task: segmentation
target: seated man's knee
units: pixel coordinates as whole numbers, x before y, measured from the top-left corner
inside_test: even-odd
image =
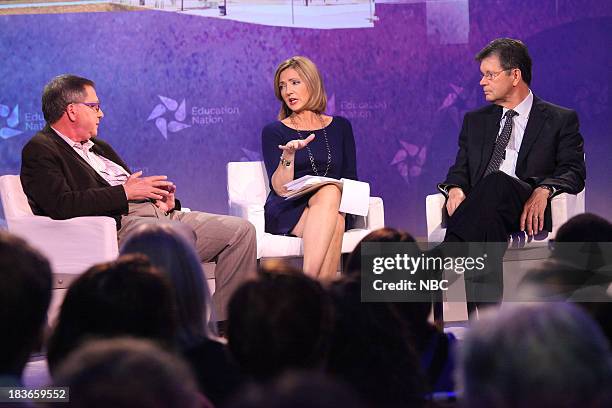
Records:
[[[191,226],[181,222],[177,221],[166,221],[163,223],[169,225],[171,229],[175,231],[189,243],[195,246],[197,241],[197,235],[195,230]]]
[[[504,185],[513,180],[513,177],[501,171],[495,171],[482,179],[482,183],[487,185],[499,187],[500,185]]]
[[[256,229],[254,225],[250,222],[247,221],[246,226],[247,231],[246,234],[248,236],[254,241],[256,240]]]
[[[247,220],[241,219],[239,219],[238,227],[240,231],[240,235],[244,237],[248,240],[254,242],[256,239],[256,231],[255,227],[252,223]]]
[[[512,181],[512,177],[500,171],[496,171],[483,178],[475,187],[471,193],[472,194],[477,191],[479,196],[482,197],[487,196],[487,200],[493,199],[496,197],[499,199],[504,199],[505,192],[509,191],[507,187]]]

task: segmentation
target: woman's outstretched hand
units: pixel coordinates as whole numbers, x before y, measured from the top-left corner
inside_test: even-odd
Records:
[[[283,154],[286,158],[294,156],[296,151],[301,149],[305,147],[314,140],[316,134],[312,133],[305,139],[296,139],[290,141],[284,145],[277,146],[283,151]]]

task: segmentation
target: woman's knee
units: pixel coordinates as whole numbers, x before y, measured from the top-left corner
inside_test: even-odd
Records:
[[[336,234],[340,235],[344,233],[345,229],[345,218],[343,214],[339,213],[336,221],[336,230],[335,228]]]
[[[322,187],[313,195],[309,201],[309,206],[325,206],[329,208],[337,210],[339,206],[341,198],[341,191],[337,186],[333,185],[327,185]]]

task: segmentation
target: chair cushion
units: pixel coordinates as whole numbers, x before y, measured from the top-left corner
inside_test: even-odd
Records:
[[[277,235],[265,233],[261,242],[257,242],[261,250],[260,256],[264,258],[303,256],[303,247],[301,238],[288,236]],[[350,253],[365,236],[372,231],[365,229],[355,229],[344,232],[342,248],[342,253]]]

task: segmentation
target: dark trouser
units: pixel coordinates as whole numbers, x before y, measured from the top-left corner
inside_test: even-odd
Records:
[[[529,184],[498,171],[487,176],[477,183],[447,222],[447,228],[444,242],[463,242],[506,243],[510,233],[519,231],[521,214],[525,203],[532,193],[532,188]],[[483,272],[466,272],[465,277],[466,299],[468,303],[468,312],[472,312],[478,307],[501,302],[503,295],[503,265],[502,261],[505,251],[506,245],[492,245],[487,247],[487,269]]]

